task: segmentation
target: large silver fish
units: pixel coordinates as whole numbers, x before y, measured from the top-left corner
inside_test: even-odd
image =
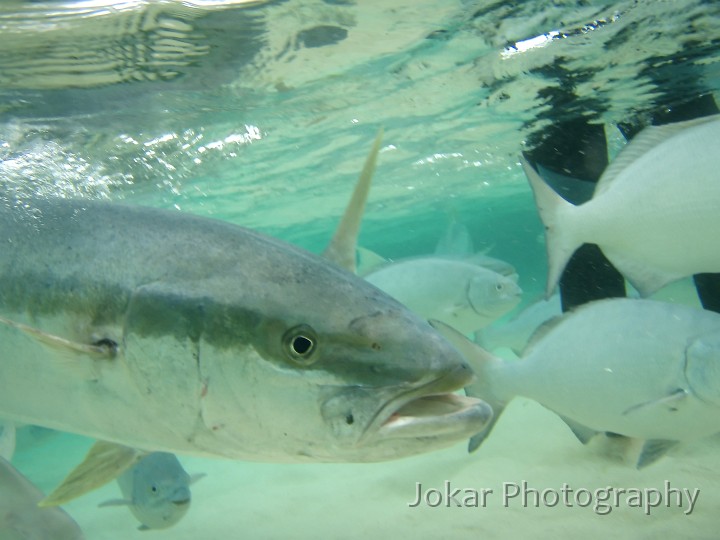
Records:
[[[81,200],[33,200],[24,205],[0,203],[0,343],[0,417],[77,433],[142,449],[275,462],[364,462],[393,459],[448,446],[481,430],[492,414],[484,402],[452,393],[470,382],[473,374],[459,353],[423,320],[361,278],[321,258],[280,241],[232,224],[173,211]]]
[[[531,398],[563,417],[583,443],[597,432],[613,432],[646,441],[638,461],[638,468],[650,464],[679,441],[687,441],[720,432],[720,314],[682,305],[639,299],[612,299],[590,303],[541,328],[519,362],[503,362],[445,326],[444,333],[463,351],[478,375],[477,381],[467,389],[469,395],[479,396],[491,403],[497,419],[508,401],[517,395]],[[471,440],[471,450],[477,447],[490,432],[492,426]]]
[[[643,296],[648,296],[670,282],[697,273],[720,272],[720,122],[720,114],[705,118],[645,129],[628,144],[603,174],[590,201],[577,207],[565,201],[548,186],[524,159],[523,165],[535,195],[538,210],[545,227],[549,265],[547,295],[552,292],[567,262],[577,247],[584,243],[596,243],[606,256]]]

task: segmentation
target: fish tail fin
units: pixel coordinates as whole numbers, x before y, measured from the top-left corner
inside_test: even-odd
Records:
[[[548,274],[546,290],[546,298],[549,298],[555,288],[566,265],[576,249],[582,244],[573,233],[573,227],[566,226],[563,222],[568,213],[573,211],[575,206],[564,199],[553,190],[541,177],[525,158],[521,155],[520,160],[533,192],[537,208],[545,229],[546,245],[548,261]]]
[[[466,395],[481,399],[491,406],[493,413],[492,419],[482,431],[471,438],[468,448],[469,453],[475,451],[490,433],[503,411],[507,403],[513,396],[504,391],[500,376],[505,366],[505,362],[471,341],[451,327],[439,321],[431,320],[431,325],[439,331],[448,341],[455,346],[468,362],[476,377],[474,382],[465,388]]]
[[[473,350],[472,357],[467,359],[476,375],[476,380],[470,385],[465,388],[466,395],[481,399],[490,405],[493,411],[493,417],[483,430],[471,438],[468,445],[468,452],[471,453],[478,449],[489,435],[502,414],[509,400],[509,396],[503,396],[498,385],[497,374],[498,370],[502,368],[504,361],[474,343],[470,343]]]

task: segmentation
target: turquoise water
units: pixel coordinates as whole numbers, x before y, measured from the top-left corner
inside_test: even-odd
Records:
[[[229,220],[320,253],[329,240],[379,127],[386,131],[359,243],[389,259],[430,253],[452,218],[468,225],[475,247],[516,266],[527,304],[544,289],[546,267],[543,228],[517,157],[559,122],[582,118],[605,127],[612,155],[624,144],[614,125],[627,120],[645,120],[660,108],[673,109],[701,94],[720,95],[720,3],[695,1],[555,2],[442,1],[438,0],[231,2],[5,2],[0,13],[0,188],[17,202],[30,195],[99,198],[168,208]],[[246,538],[359,538],[374,534],[413,534],[416,538],[505,537],[512,521],[520,534],[560,539],[581,531],[590,537],[648,538],[658,533],[712,539],[717,522],[717,440],[690,447],[643,473],[577,445],[552,415],[528,401],[518,401],[482,455],[467,457],[461,445],[445,452],[377,466],[284,466],[211,462],[188,457],[185,468],[209,474],[197,486],[192,510],[180,524],[167,532],[139,533],[128,511],[94,508],[100,500],[118,497],[112,485],[94,499],[76,501],[69,508],[90,539],[156,536],[164,538],[233,538],[239,528]],[[570,482],[590,488],[608,484],[661,485],[664,479],[703,489],[697,513],[687,517],[667,509],[649,517],[625,508],[603,518],[578,510],[504,508],[495,503],[485,513],[451,509],[407,513],[416,480],[439,483],[452,476],[459,485],[493,486],[528,476],[541,488]],[[28,437],[19,447],[15,464],[44,490],[52,489],[90,443],[72,435]],[[678,295],[692,300],[692,290],[682,283]]]

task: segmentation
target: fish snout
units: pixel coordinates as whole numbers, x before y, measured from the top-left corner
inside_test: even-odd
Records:
[[[509,299],[513,299],[518,298],[518,299],[522,296],[523,292],[517,281],[512,279],[506,278],[498,282],[495,286],[498,293],[501,297]]]
[[[191,503],[191,492],[189,488],[184,486],[174,491],[172,495],[169,500],[173,505],[180,507],[188,505]]]

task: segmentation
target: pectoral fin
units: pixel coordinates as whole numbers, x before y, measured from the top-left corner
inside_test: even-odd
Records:
[[[190,477],[189,484],[192,485],[198,481],[208,475],[205,474],[207,473],[195,473],[197,474],[190,475]]]
[[[38,504],[42,507],[60,505],[98,488],[114,479],[146,455],[146,453],[136,449],[103,441],[97,441],[91,448],[82,463],[76,467],[54,491]]]
[[[647,440],[644,444],[637,462],[636,467],[639,469],[643,468],[653,463],[662,457],[672,448],[678,444],[678,441],[657,439],[655,440]]]
[[[128,506],[132,505],[132,501],[124,499],[111,499],[98,504],[98,507],[121,506]]]
[[[579,441],[583,444],[587,444],[598,432],[571,419],[561,415],[559,415],[561,419],[565,422]]]
[[[62,353],[66,353],[86,355],[96,359],[109,359],[115,356],[117,349],[117,345],[113,342],[109,340],[102,340],[94,344],[87,344],[75,342],[43,331],[36,328],[1,317],[0,318],[0,323],[16,329],[20,331],[44,345]]]

